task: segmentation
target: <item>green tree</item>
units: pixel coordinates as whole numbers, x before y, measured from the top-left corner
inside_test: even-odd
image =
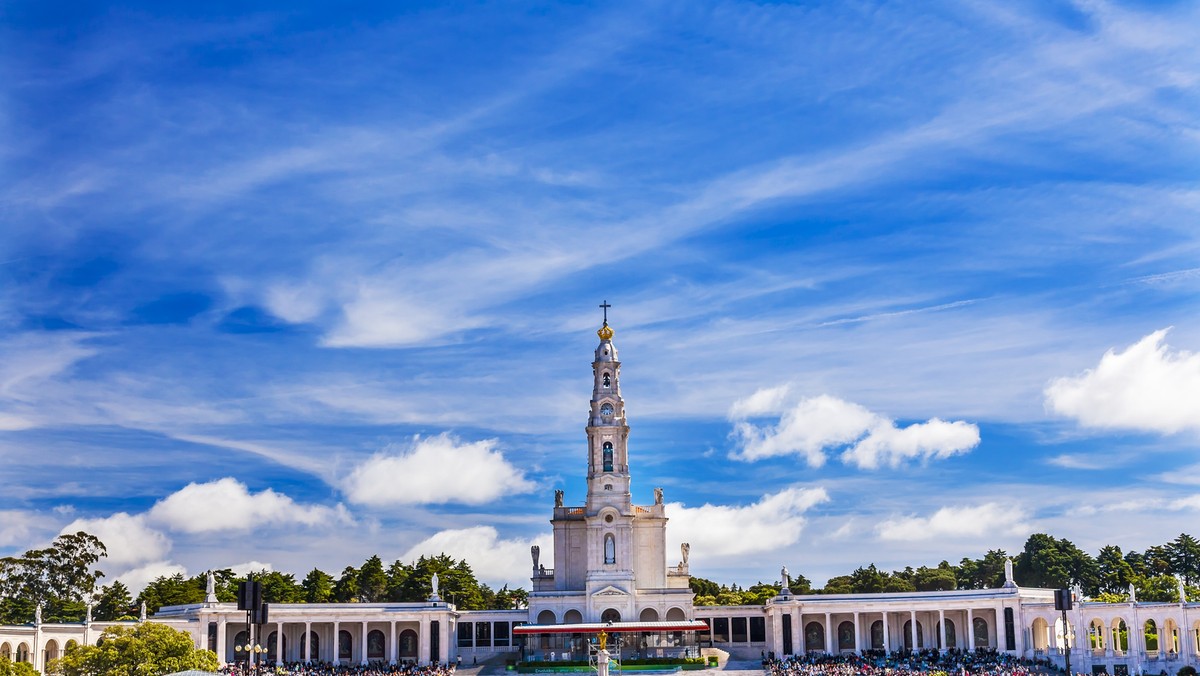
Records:
[[[522,588],[509,589],[506,585],[496,592],[491,609],[515,609],[526,608],[528,605],[528,592]]]
[[[22,662],[13,662],[5,655],[0,655],[0,676],[40,676],[40,673],[33,668],[30,664]]]
[[[99,592],[93,614],[94,619],[100,621],[111,621],[130,614],[133,610],[133,600],[127,587],[121,581],[114,581],[113,583],[102,588]]]
[[[334,585],[333,592],[333,601],[340,603],[357,602],[359,597],[358,580],[358,572],[353,566],[347,566],[342,572],[341,576]]]
[[[314,567],[305,577],[301,584],[304,601],[308,603],[327,603],[333,598],[334,580],[332,576]]]
[[[704,596],[716,597],[720,590],[720,586],[714,581],[699,577],[691,577],[689,584],[692,591],[697,597]]]
[[[989,550],[981,559],[972,559],[964,557],[957,568],[957,588],[964,589],[991,589],[1001,587],[1005,581],[1004,570],[1008,555],[1004,550]]]
[[[105,574],[94,567],[106,554],[106,548],[98,538],[82,531],[76,533],[59,535],[47,548],[26,551],[22,556],[0,558],[0,624],[23,624],[32,621],[36,606],[40,604],[44,609],[43,617],[49,621],[77,621],[83,618],[85,601],[94,593],[97,580]]]
[[[1056,539],[1047,534],[1039,533],[1030,536],[1016,562],[1016,576],[1019,583],[1025,586],[1052,588],[1065,588],[1078,583],[1089,597],[1099,592],[1099,568],[1095,559],[1066,539]]]
[[[181,572],[171,576],[160,576],[151,581],[143,590],[136,600],[135,605],[145,602],[149,614],[156,613],[161,607],[166,606],[202,603],[205,596],[203,583],[197,584],[196,580],[184,578]]]
[[[883,591],[887,580],[887,575],[876,568],[875,564],[871,563],[867,568],[860,567],[854,570],[849,577],[851,578],[851,586],[855,593],[879,593]]]
[[[854,581],[852,576],[845,575],[843,576],[837,576],[829,578],[821,592],[823,594],[849,594],[854,593]]]
[[[370,603],[385,600],[388,584],[388,580],[379,555],[372,555],[359,570],[358,576],[359,598],[361,602]]]
[[[1169,563],[1171,564],[1171,572],[1182,577],[1186,585],[1190,585],[1196,582],[1200,582],[1200,541],[1185,533],[1181,533],[1175,540],[1165,546]]]
[[[155,676],[188,670],[217,671],[218,666],[217,656],[212,651],[195,649],[190,635],[162,624],[148,622],[130,626],[115,626],[104,631],[96,645],[78,647],[53,662],[47,671],[68,676]]]
[[[395,561],[389,567],[387,571],[387,601],[400,601],[403,596],[405,586],[408,577],[412,571],[412,567],[400,561]]]
[[[263,600],[268,603],[296,603],[303,602],[304,596],[303,588],[296,582],[294,574],[263,570],[252,575],[253,579],[259,582],[262,586]]]
[[[1134,569],[1122,554],[1121,547],[1110,545],[1101,548],[1096,560],[1099,571],[1099,593],[1118,594],[1127,596],[1127,590],[1135,575]]]
[[[913,583],[918,591],[942,591],[955,589],[957,584],[957,577],[955,569],[944,560],[936,569],[923,566],[917,569],[913,578]]]

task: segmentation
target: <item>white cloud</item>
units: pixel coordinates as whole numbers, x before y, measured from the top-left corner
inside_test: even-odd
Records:
[[[468,504],[484,504],[507,495],[530,491],[534,485],[495,448],[497,441],[492,439],[462,444],[448,434],[416,439],[410,450],[395,454],[379,453],[357,466],[342,484],[342,490],[352,503],[370,505],[463,503]]]
[[[883,465],[896,467],[906,460],[942,459],[966,452],[978,445],[980,441],[979,429],[976,425],[960,421],[949,422],[934,418],[924,423],[916,423],[900,429],[890,420],[881,420],[866,436],[841,454],[842,461],[866,469],[875,469]]]
[[[16,510],[0,510],[0,547],[7,547],[30,541],[36,532],[42,531],[47,524],[48,518],[35,512]]]
[[[846,444],[860,437],[876,419],[875,415],[861,406],[826,395],[803,399],[783,412],[776,426],[760,426],[747,422],[737,423],[734,434],[741,446],[740,459],[755,460],[767,457],[794,454],[804,455],[811,467],[821,467],[826,459],[825,449]],[[771,390],[761,390],[746,400],[735,403],[734,408],[748,409],[746,402],[765,403],[769,401],[775,406],[780,406],[783,402],[773,400],[780,398],[779,387]]]
[[[730,409],[729,416],[734,419],[742,419],[772,414],[777,415],[784,413],[787,409],[787,399],[791,389],[790,385],[785,384],[774,388],[761,388],[750,396],[736,401]]]
[[[735,506],[706,504],[699,507],[689,508],[680,503],[668,503],[666,510],[670,520],[668,532],[673,541],[690,543],[693,557],[700,560],[710,557],[720,557],[775,550],[797,542],[806,522],[804,515],[813,506],[830,500],[824,488],[806,488],[792,487],[773,494],[765,495],[757,502],[749,505]]]
[[[532,564],[530,546],[537,545],[541,547],[540,561],[544,566],[548,563],[553,567],[552,541],[548,534],[531,539],[501,539],[496,529],[490,526],[477,526],[462,529],[444,530],[437,533],[411,547],[401,556],[401,560],[411,561],[421,556],[434,556],[443,553],[458,559],[465,559],[481,581],[493,586],[503,585],[528,587]]]
[[[161,560],[171,549],[171,543],[165,534],[148,526],[144,515],[131,515],[125,512],[118,512],[106,518],[76,519],[61,530],[60,534],[84,531],[98,537],[107,548],[107,558],[102,561],[106,564],[119,567],[154,560]],[[209,511],[216,512],[221,510],[213,510],[210,505]]]
[[[1055,379],[1045,390],[1046,404],[1055,413],[1074,418],[1084,427],[1137,430],[1171,434],[1187,429],[1200,431],[1200,354],[1180,350],[1174,352],[1163,341],[1169,329],[1163,329],[1150,334],[1120,353],[1111,349],[1102,356],[1098,365],[1080,375]]]
[[[315,527],[343,522],[349,518],[344,509],[313,505],[301,505],[286,495],[268,489],[252,494],[244,484],[229,476],[215,481],[199,484],[193,483],[157,502],[148,513],[148,518],[173,530],[188,533],[247,530],[264,525],[293,524]]]
[[[240,576],[265,570],[270,571],[274,570],[272,564],[254,560],[230,565],[225,567],[230,569],[234,574]]]
[[[159,577],[180,574],[187,576],[187,570],[184,566],[165,560],[152,562],[127,571],[115,577],[116,580],[120,581],[127,586],[132,596],[136,597],[150,582]]]
[[[750,461],[768,457],[794,454],[804,456],[811,467],[821,467],[826,460],[828,450],[851,445],[840,456],[842,462],[866,469],[875,469],[882,465],[897,466],[907,460],[940,459],[967,452],[980,442],[978,426],[961,421],[948,422],[935,418],[901,428],[892,420],[853,403],[827,395],[801,399],[793,404],[787,404],[788,387],[759,389],[750,397],[734,402],[729,417],[735,421],[733,436],[740,449],[732,457]],[[779,422],[774,425],[757,425],[744,418],[779,412]]]
[[[1022,507],[990,502],[975,506],[942,507],[929,517],[910,516],[888,519],[878,525],[875,530],[881,540],[906,541],[964,539],[1002,535],[1025,535],[1033,529],[1026,521],[1028,514]]]

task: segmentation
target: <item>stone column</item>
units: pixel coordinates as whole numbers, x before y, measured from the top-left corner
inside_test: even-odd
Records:
[[[939,609],[939,635],[940,651],[943,655],[946,652],[948,645],[946,626],[944,609]]]
[[[418,661],[418,665],[425,665],[429,663],[431,650],[430,639],[430,620],[426,615],[420,619]]]
[[[832,626],[831,613],[827,612],[825,614],[825,628],[826,650],[827,654],[834,654],[835,629]]]
[[[218,622],[216,648],[219,666],[227,663],[227,623],[225,617],[222,615],[218,617]]]
[[[854,639],[854,649],[856,654],[861,655],[862,651],[861,646],[861,637],[860,616],[858,611],[855,611],[853,615],[854,630],[855,634]]]
[[[368,624],[366,620],[361,623],[361,641],[360,639],[361,652],[360,665],[368,665],[368,653],[367,646]]]
[[[975,637],[973,619],[973,609],[969,607],[966,611],[966,622],[967,642],[968,650],[974,650],[975,646]]]
[[[787,611],[786,609],[774,608],[777,612],[773,613],[770,617],[772,624],[772,643],[770,647],[771,652],[775,653],[777,657],[782,658],[783,654],[783,641],[782,618]]]
[[[392,620],[390,624],[390,634],[388,643],[390,647],[389,652],[391,665],[395,665],[398,660],[398,637],[396,629],[396,621]]]
[[[340,643],[340,636],[339,621],[335,620],[333,623],[331,649],[329,662],[335,665],[339,663]]]
[[[882,615],[883,641],[885,654],[892,652],[890,643],[889,620],[887,612],[883,610]]]
[[[803,628],[803,613],[797,608],[793,615],[792,630],[792,640],[793,654],[798,655],[803,655],[805,651]]]
[[[439,660],[449,665],[451,652],[450,627],[449,617],[448,616],[439,622],[439,631],[440,651]],[[510,624],[509,638],[510,646],[513,638]],[[496,639],[493,632],[493,644]]]
[[[276,666],[282,666],[284,659],[284,648],[285,644],[284,635],[284,626],[282,621],[277,621],[276,624],[277,641],[276,650]]]
[[[304,650],[303,659],[306,665],[311,662],[312,643],[311,636],[311,621],[306,621],[304,625],[304,633],[303,638]]]
[[[919,649],[918,642],[918,626],[916,612],[915,610],[910,610],[910,619],[911,623],[910,630],[912,648],[914,652]]]

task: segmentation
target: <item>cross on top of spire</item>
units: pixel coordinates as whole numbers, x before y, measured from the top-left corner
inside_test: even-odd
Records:
[[[603,317],[603,322],[606,327],[607,325],[607,309],[613,306],[607,303],[607,300],[605,300],[598,306],[602,308],[604,314]]]

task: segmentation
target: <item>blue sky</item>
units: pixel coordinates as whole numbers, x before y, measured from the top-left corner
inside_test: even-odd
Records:
[[[362,3],[343,6],[9,2],[0,13],[0,555],[22,551],[77,527],[100,533],[113,552],[106,570],[137,587],[157,574],[230,566],[337,572],[377,552],[387,561],[443,550],[470,559],[486,582],[527,585],[528,546],[547,543],[553,490],[582,502],[587,396],[601,300],[610,300],[630,420],[635,499],[665,487],[671,543],[692,542],[692,573],[726,582],[773,580],[781,564],[818,582],[866,563],[895,568],[1019,548],[1030,532],[1047,531],[1088,548],[1157,545],[1190,528],[1200,507],[1200,151],[1200,56],[1194,47],[1200,12],[1193,3],[1037,2],[991,3]]]

